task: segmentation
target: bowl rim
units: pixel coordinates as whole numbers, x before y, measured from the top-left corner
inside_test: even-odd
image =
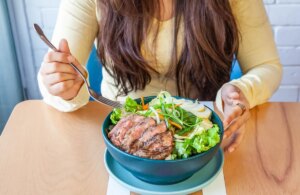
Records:
[[[216,148],[219,148],[221,144],[223,139],[224,129],[222,121],[218,114],[213,110],[204,104],[203,104],[205,107],[212,111],[213,114],[215,114],[217,120],[220,121],[221,126],[218,125],[220,130],[220,141],[213,147],[208,150],[201,153],[199,153],[190,157],[182,159],[168,160],[163,160],[146,158],[140,157],[126,152],[122,150],[113,144],[109,139],[107,135],[106,129],[104,128],[104,124],[108,121],[110,120],[110,116],[112,113],[112,111],[106,116],[102,124],[102,128],[101,126],[103,137],[106,143],[107,143],[112,147],[123,154],[137,160],[144,160],[156,163],[166,162],[171,163],[180,162],[190,160],[201,157],[210,152]],[[177,98],[192,100],[190,99],[177,96],[171,96]],[[150,99],[157,96],[146,96],[145,98]],[[142,98],[137,98],[133,100],[137,100]]]

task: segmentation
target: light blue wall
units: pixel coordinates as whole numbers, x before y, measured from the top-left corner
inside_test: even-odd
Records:
[[[0,2],[0,135],[13,107],[19,102],[23,100],[23,94],[21,84],[19,71],[17,63],[16,55],[14,45],[11,28],[10,26],[7,8],[6,1],[2,0]]]

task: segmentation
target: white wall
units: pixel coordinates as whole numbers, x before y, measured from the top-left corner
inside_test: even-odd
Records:
[[[276,94],[272,97],[271,101],[300,101],[300,27],[300,0],[264,0],[269,17],[274,29],[275,40],[277,44],[282,63],[284,66],[284,73],[282,82],[280,87]],[[32,30],[32,24],[35,22],[41,24],[47,35],[51,35],[56,20],[57,10],[60,0],[53,0],[49,1],[41,0],[25,0],[27,17],[28,19],[28,28],[30,32],[31,41],[34,52],[34,59],[36,70],[38,69],[43,56],[47,49],[43,43],[38,38]]]
[[[42,0],[25,0],[26,8],[26,12],[28,20],[28,28],[30,32],[30,33],[32,48],[34,51],[34,60],[36,71],[39,67],[42,61],[43,57],[46,52],[48,48],[47,47],[39,38],[33,28],[33,23],[36,23],[40,25],[43,29],[46,35],[50,38],[51,38],[52,32],[54,28],[58,12],[58,9],[60,0],[48,0],[50,1]]]
[[[300,101],[300,35],[300,0],[265,0],[266,8],[269,18],[274,30],[275,39],[284,69],[283,78],[280,89],[278,91],[271,100],[280,101]]]

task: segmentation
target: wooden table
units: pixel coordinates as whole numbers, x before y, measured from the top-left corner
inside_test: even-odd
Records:
[[[39,194],[89,194],[106,195],[108,176],[103,163],[103,155],[105,147],[100,130],[103,119],[111,109],[96,103],[91,103],[76,112],[70,113],[59,112],[40,101],[27,101],[16,106],[0,138],[0,194],[22,194],[26,195]],[[227,194],[300,194],[300,128],[300,103],[268,103],[257,107],[251,111],[252,116],[245,126],[247,132],[241,146],[232,154],[225,154],[224,174]],[[202,194],[198,192],[193,194]]]

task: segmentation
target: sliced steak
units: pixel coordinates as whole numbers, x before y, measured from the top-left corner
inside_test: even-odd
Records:
[[[167,131],[163,133],[157,135],[151,139],[146,143],[138,150],[133,153],[134,155],[146,158],[157,159],[164,159],[170,155],[173,149],[173,136],[171,131]]]
[[[118,129],[115,134],[112,135],[111,138],[110,138],[114,145],[118,146],[119,148],[121,144],[121,140],[118,139],[118,135],[121,134],[125,134],[127,130],[128,131],[133,125],[133,122],[129,120],[127,121],[126,121],[123,123],[122,124]]]
[[[162,122],[156,126],[149,128],[144,132],[142,136],[139,140],[140,143],[145,143],[149,141],[151,139],[155,137],[155,136],[164,132],[168,130],[167,129],[165,122],[164,121]]]
[[[145,117],[138,115],[131,115],[129,116],[124,118],[120,120],[114,128],[109,132],[108,137],[111,139],[112,143],[118,147],[120,147],[125,136],[126,132],[136,125],[136,124],[145,119]]]
[[[122,118],[114,127],[109,133],[108,136],[109,138],[117,134],[120,127],[122,127],[125,122],[130,121],[134,122],[135,123],[139,122],[141,120],[147,118],[139,115],[129,115],[129,116]]]
[[[118,132],[119,130],[119,128],[121,128],[125,122],[129,121],[132,117],[133,119],[133,115],[131,115],[127,117],[121,119],[108,134],[108,138],[114,137]]]
[[[121,146],[122,148],[123,149],[128,152],[129,151],[132,144],[141,137],[141,136],[146,130],[150,128],[154,128],[157,127],[156,124],[155,120],[149,117],[142,120],[137,124],[131,128],[131,129],[127,131]]]
[[[150,145],[155,142],[155,139],[156,135],[157,135],[166,131],[167,131],[167,128],[165,123],[164,121],[162,122],[156,126],[149,127],[148,129],[144,131],[140,138],[134,143],[130,149],[129,153],[134,153],[141,148],[146,148]]]
[[[108,136],[114,145],[125,151],[134,155],[146,158],[157,159],[164,159],[170,155],[173,149],[173,136],[171,131],[168,131],[166,125],[164,121],[159,124],[156,124],[155,120],[150,117],[145,117],[133,114],[124,118],[120,120],[114,128],[109,132]]]

